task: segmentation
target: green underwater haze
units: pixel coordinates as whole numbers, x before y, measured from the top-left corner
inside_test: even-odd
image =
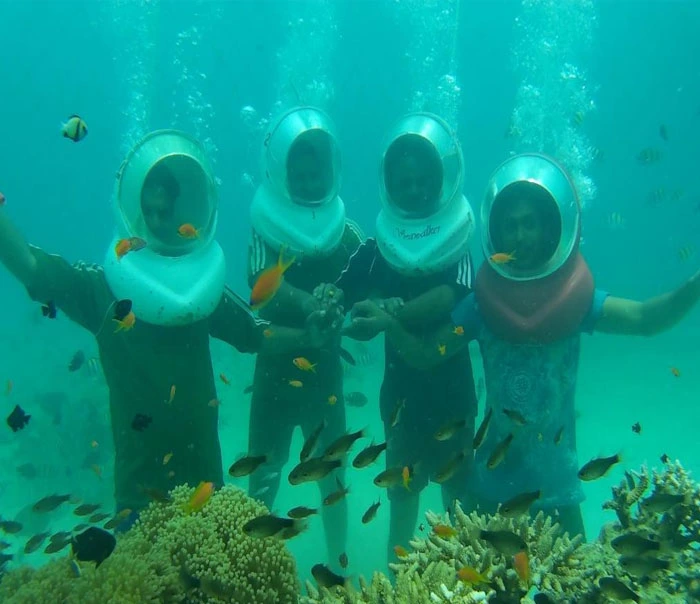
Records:
[[[6,210],[30,243],[74,261],[102,263],[114,233],[113,191],[117,172],[128,150],[146,133],[163,128],[181,129],[202,142],[215,171],[219,205],[216,237],[226,256],[226,284],[247,300],[251,291],[246,277],[251,201],[261,178],[260,154],[265,130],[282,109],[302,104],[321,107],[335,122],[342,156],[342,195],[348,216],[372,237],[380,208],[379,163],[388,130],[407,112],[423,110],[439,113],[457,133],[464,155],[464,192],[478,218],[490,174],[516,152],[546,152],[569,169],[583,202],[581,248],[601,290],[641,301],[678,287],[700,267],[700,188],[695,177],[700,131],[699,3],[693,1],[537,0],[92,0],[47,2],[8,0],[0,3],[0,74],[4,127],[0,153],[0,190]],[[600,480],[583,483],[586,540],[562,533],[552,517],[481,515],[462,504],[445,511],[437,484],[422,491],[414,541],[402,544],[409,556],[386,559],[390,502],[371,481],[384,467],[383,457],[368,470],[349,469],[347,568],[328,556],[321,518],[310,517],[307,530],[290,540],[249,538],[242,529],[249,520],[268,511],[282,516],[293,506],[322,507],[316,484],[293,486],[286,480],[305,441],[296,429],[273,510],[248,495],[248,479],[228,477],[199,513],[185,514],[182,509],[197,485],[179,485],[175,476],[169,502],[152,502],[132,529],[117,535],[117,548],[102,564],[80,563],[78,575],[67,548],[52,554],[24,551],[28,538],[70,530],[88,519],[72,513],[78,502],[101,504],[97,512],[116,514],[113,489],[114,459],[107,391],[94,337],[61,315],[49,322],[8,272],[0,269],[0,410],[6,418],[18,403],[33,418],[24,430],[0,429],[0,520],[21,522],[21,532],[0,531],[0,602],[218,602],[254,603],[605,602],[625,599],[624,590],[612,582],[603,590],[601,578],[617,580],[643,602],[699,602],[700,460],[697,444],[700,392],[700,314],[696,307],[675,327],[652,338],[583,335],[576,391],[578,463],[619,453],[622,461]],[[254,356],[210,340],[219,407],[219,431],[224,469],[247,452]],[[344,363],[344,393],[361,392],[369,399],[365,406],[345,405],[347,429],[367,431],[350,455],[385,439],[378,403],[384,368],[384,337],[364,343],[343,340],[358,364]],[[530,579],[522,581],[511,555],[499,552],[479,538],[481,531],[509,531],[528,543]],[[622,553],[611,543],[629,533],[665,543],[662,557]],[[90,133],[76,145],[62,137],[59,125],[75,113],[86,121]],[[347,587],[320,588],[310,570],[321,563],[348,580]],[[50,494],[69,494],[75,499],[46,514],[33,514],[32,505]],[[488,577],[488,584],[459,581],[455,572],[466,565]],[[484,261],[478,224],[470,246],[476,268]],[[373,521],[364,525],[361,515],[378,499],[382,502]],[[652,507],[658,494],[680,497],[672,504]],[[470,347],[477,381],[482,372],[477,348]],[[79,350],[86,360],[76,372],[67,370]],[[455,535],[441,538],[433,530],[442,525],[455,528]]]

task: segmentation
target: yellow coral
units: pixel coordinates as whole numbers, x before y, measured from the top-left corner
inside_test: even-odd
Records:
[[[224,601],[251,604],[284,604],[297,602],[299,589],[294,559],[281,541],[250,538],[242,532],[242,526],[253,517],[267,513],[267,509],[236,487],[226,487],[215,493],[200,512],[188,515],[183,512],[183,503],[188,500],[193,490],[185,485],[171,491],[172,502],[165,504],[152,504],[143,512],[135,526],[118,540],[114,553],[97,570],[90,564],[84,564],[81,578],[73,577],[66,558],[55,560],[38,570],[23,568],[9,571],[0,584],[0,601],[20,604],[46,601],[46,594],[51,594],[51,601],[81,604],[141,604],[151,602],[194,603]]]

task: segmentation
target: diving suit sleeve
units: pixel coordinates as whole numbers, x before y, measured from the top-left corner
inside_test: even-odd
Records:
[[[581,332],[592,334],[595,330],[596,324],[602,315],[604,302],[609,295],[609,293],[602,290],[596,289],[592,300],[591,307],[581,323]]]
[[[50,254],[34,246],[28,246],[37,263],[35,281],[27,286],[27,291],[31,299],[44,305],[52,303],[69,318],[94,334],[99,330],[105,310],[114,299],[108,286],[101,266],[82,262],[71,264],[59,255]]]
[[[248,353],[254,353],[260,349],[264,336],[264,331],[270,323],[256,317],[243,299],[226,286],[219,304],[210,318],[209,327],[209,332],[212,337],[219,339],[231,345],[241,352]]]
[[[460,258],[460,260],[449,270],[448,283],[454,288],[458,301],[471,292],[473,283],[473,264],[471,254],[468,252]]]

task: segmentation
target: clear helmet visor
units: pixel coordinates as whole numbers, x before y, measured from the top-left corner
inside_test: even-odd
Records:
[[[463,174],[463,157],[457,137],[447,124],[440,117],[426,113],[415,113],[405,117],[396,124],[389,135],[387,145],[380,164],[380,183],[383,204],[388,211],[404,218],[426,218],[435,214],[450,203],[461,191]]]
[[[522,154],[509,159],[496,170],[490,179],[481,212],[482,241],[486,258],[492,267],[504,277],[514,280],[529,280],[543,278],[558,270],[578,249],[580,226],[580,203],[573,184],[563,167],[551,158],[537,154]]]
[[[214,238],[217,213],[217,194],[211,168],[202,147],[196,140],[181,132],[169,130],[151,133],[136,145],[124,162],[118,176],[116,195],[116,211],[125,236],[142,238],[153,252],[166,256],[177,256],[189,253],[206,245]]]
[[[286,112],[271,128],[266,135],[263,147],[263,172],[266,182],[279,194],[296,204],[306,206],[319,206],[337,197],[340,186],[341,160],[339,147],[330,118],[324,113],[314,107],[299,107]]]

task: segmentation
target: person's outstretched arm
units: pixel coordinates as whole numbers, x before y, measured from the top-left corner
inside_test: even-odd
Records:
[[[82,262],[71,264],[58,255],[49,254],[39,248],[28,245],[22,234],[9,218],[6,207],[0,206],[0,261],[25,287],[31,299],[44,305],[51,302],[71,319],[92,332],[97,333],[108,319],[107,312],[113,298],[104,278],[102,268],[96,265]]]
[[[22,234],[9,218],[6,207],[0,206],[0,261],[25,287],[29,287],[36,281],[37,262]]]
[[[660,295],[643,302],[609,296],[604,302],[601,315],[594,327],[596,331],[619,334],[651,336],[666,330],[676,325],[693,308],[700,298],[700,270],[677,289]]]

